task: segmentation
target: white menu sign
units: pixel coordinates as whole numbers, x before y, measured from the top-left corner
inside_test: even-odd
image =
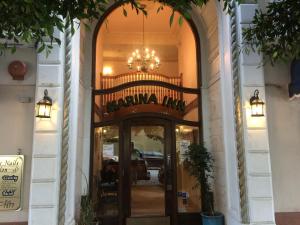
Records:
[[[186,158],[185,154],[188,149],[189,145],[190,147],[191,142],[188,140],[180,140],[179,142],[180,158],[180,162],[182,163],[185,159]]]
[[[114,155],[114,144],[103,144],[103,157],[112,158]]]

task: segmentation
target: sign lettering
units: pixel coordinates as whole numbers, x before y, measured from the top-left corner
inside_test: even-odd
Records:
[[[169,108],[171,108],[178,111],[183,112],[185,111],[185,101],[176,99],[171,98],[173,97],[164,96],[162,103],[158,103],[158,100],[155,94],[153,92],[149,97],[147,93],[143,94],[139,93],[141,94],[138,94],[127,96],[124,99],[122,98],[108,102],[106,106],[107,112],[108,113],[114,112],[122,108],[123,107],[127,107],[136,105],[141,104],[160,104]]]

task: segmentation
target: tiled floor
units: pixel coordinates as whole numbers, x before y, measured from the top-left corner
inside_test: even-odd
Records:
[[[164,216],[165,212],[165,198],[164,194],[165,194],[163,187],[159,185],[135,185],[137,186],[132,186],[132,190],[131,194],[132,198],[131,205],[131,215],[134,216]]]

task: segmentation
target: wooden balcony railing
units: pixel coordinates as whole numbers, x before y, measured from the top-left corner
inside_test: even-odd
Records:
[[[168,76],[161,74],[153,73],[135,72],[133,73],[129,73],[112,76],[101,76],[100,85],[101,89],[107,89],[111,88],[127,83],[136,81],[147,80],[151,80],[164,82],[178,86],[182,86],[182,74],[179,76]],[[100,105],[105,105],[109,102],[114,100],[118,100],[120,98],[124,98],[127,96],[143,93],[142,94],[146,93],[150,94],[155,93],[157,98],[159,102],[163,101],[164,96],[172,97],[174,99],[181,99],[183,94],[175,90],[171,90],[167,88],[163,87],[143,85],[142,86],[138,86],[127,88],[118,92],[102,95],[100,98]]]

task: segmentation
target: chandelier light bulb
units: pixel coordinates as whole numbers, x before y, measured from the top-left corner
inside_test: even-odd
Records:
[[[160,61],[159,57],[155,55],[155,50],[151,50],[148,48],[144,48],[141,50],[137,49],[134,51],[133,51],[131,55],[128,59],[128,65],[129,69],[135,69],[138,71],[149,72],[147,71],[153,70],[151,71],[158,69],[160,65]]]

